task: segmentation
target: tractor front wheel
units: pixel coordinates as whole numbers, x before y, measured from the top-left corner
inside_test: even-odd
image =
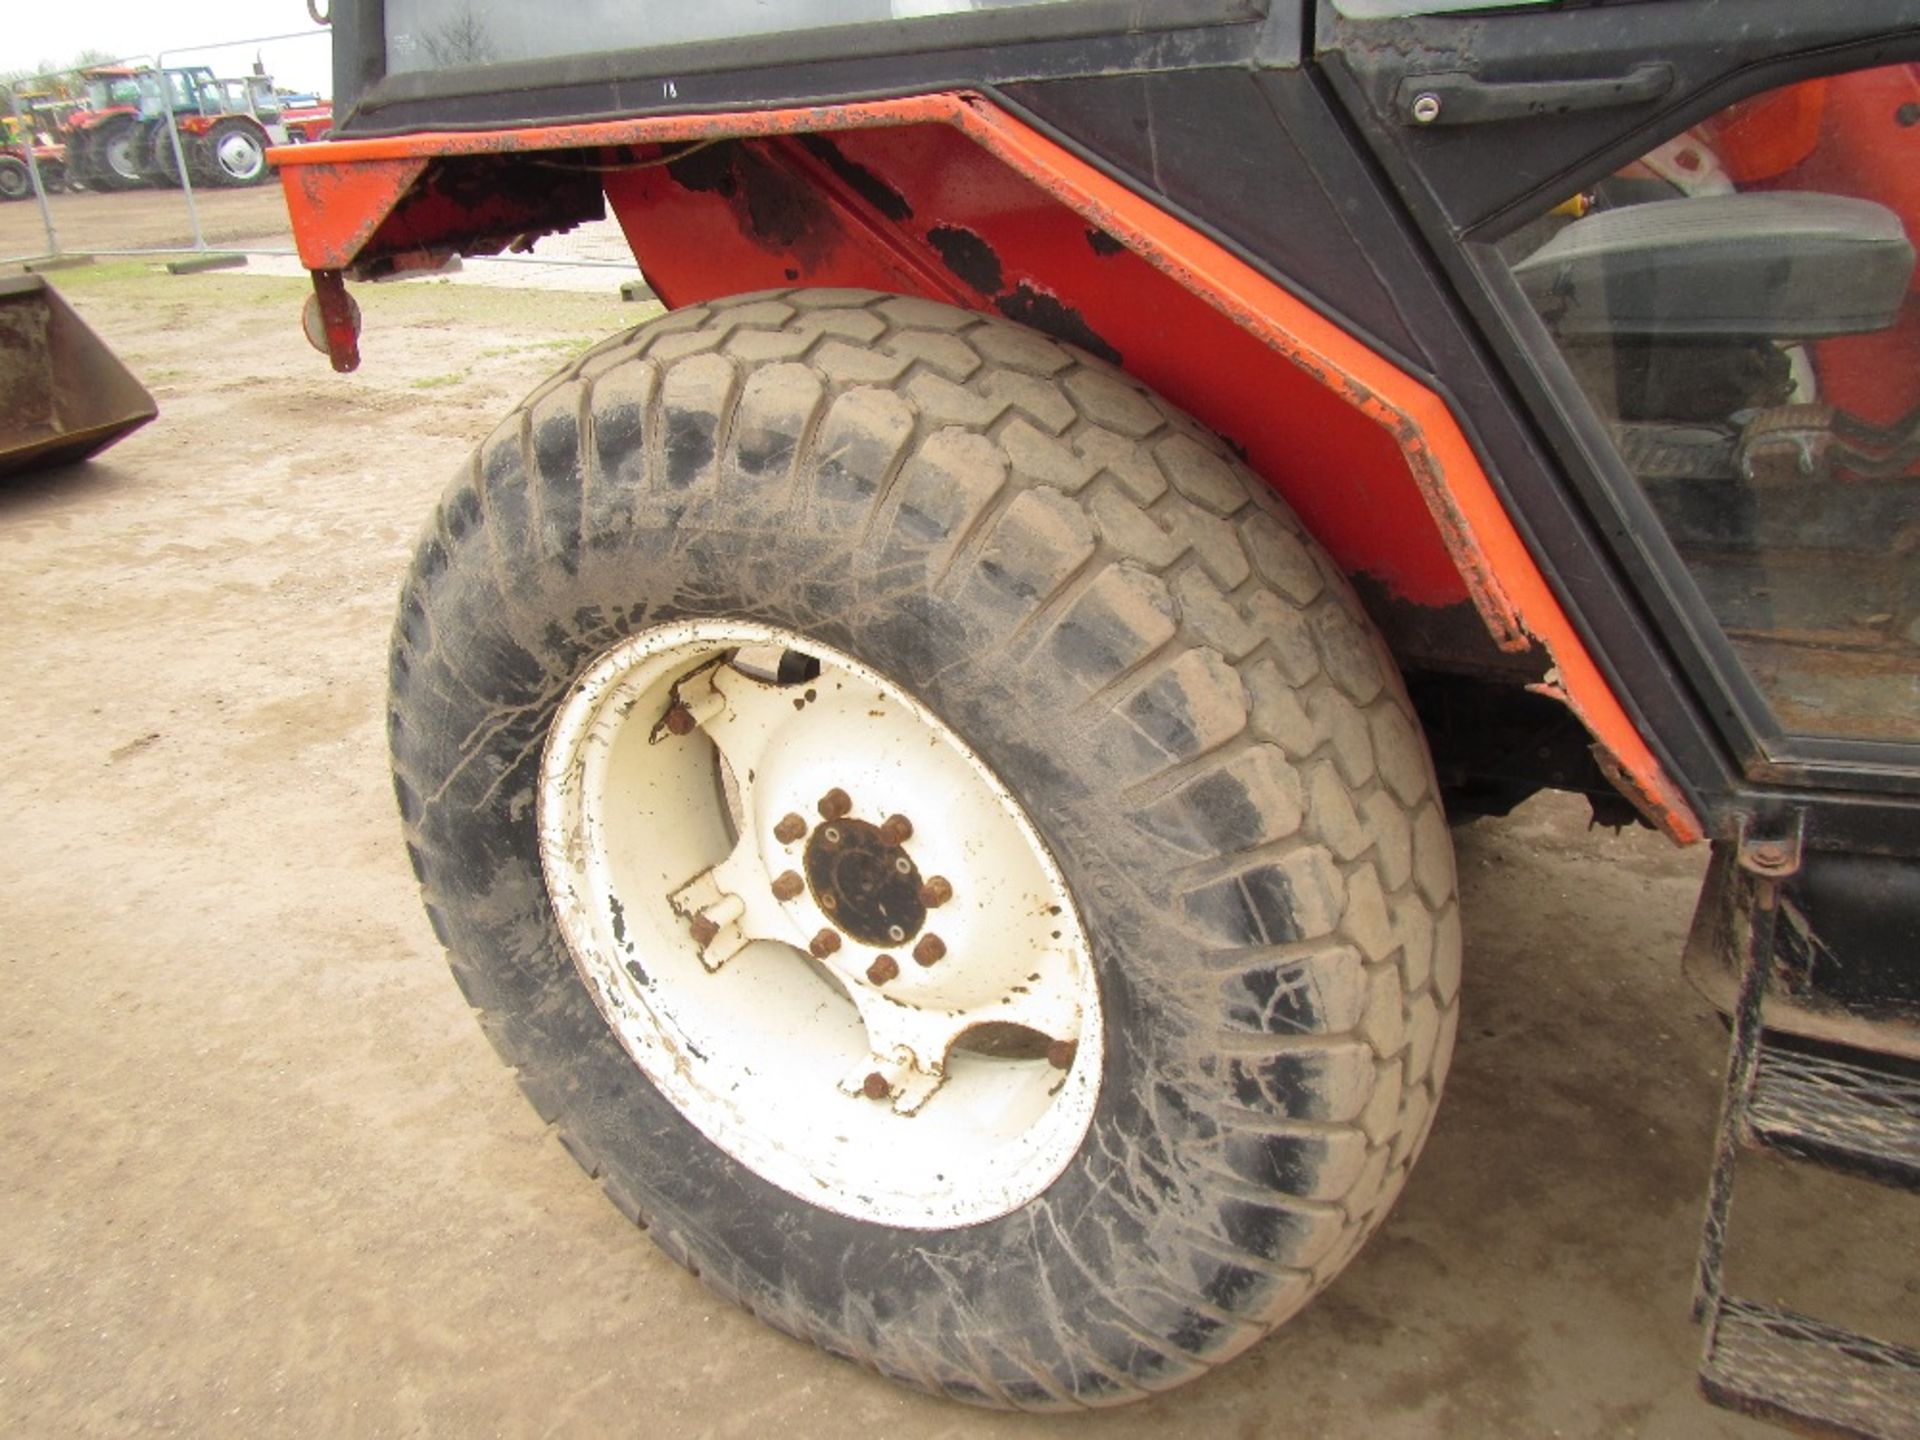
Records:
[[[1225,446],[1116,369],[1035,332],[920,300],[850,291],[794,291],[683,309],[597,348],[535,392],[479,449],[428,525],[403,592],[391,660],[390,732],[397,798],[430,918],[490,1038],[575,1157],[671,1256],[777,1327],[910,1384],[980,1404],[1040,1409],[1123,1403],[1196,1377],[1258,1340],[1331,1280],[1383,1218],[1427,1132],[1453,1043],[1459,950],[1452,853],[1427,755],[1399,679],[1344,577]]]
[[[0,156],[0,201],[15,201],[27,199],[32,193],[32,178],[29,168],[25,162],[11,155]]]

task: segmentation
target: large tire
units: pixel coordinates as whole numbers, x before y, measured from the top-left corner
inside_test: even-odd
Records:
[[[257,123],[247,117],[229,116],[215,123],[198,142],[195,174],[204,174],[215,184],[228,187],[245,187],[265,183],[271,173],[265,158],[267,143],[265,133]]]
[[[147,123],[144,141],[145,163],[143,169],[150,183],[160,188],[180,188],[183,184],[180,167],[175,153],[173,132],[166,118],[162,117]],[[193,136],[184,134],[180,138],[182,153],[190,153],[193,142]]]
[[[32,177],[28,166],[23,160],[11,155],[0,155],[0,202],[25,200],[32,195]]]
[[[490,1038],[575,1158],[672,1257],[780,1329],[910,1384],[976,1403],[1039,1409],[1122,1403],[1196,1377],[1258,1340],[1330,1281],[1384,1217],[1427,1133],[1453,1043],[1460,953],[1452,853],[1427,755],[1397,674],[1346,582],[1271,493],[1194,423],[1097,359],[997,319],[868,292],[796,291],[684,309],[598,347],[539,389],[483,443],[430,522],[403,590],[392,655],[389,723],[397,798],[430,918]],[[1051,855],[1089,937],[1103,1040],[1064,1061],[1098,1088],[1084,1135],[1039,1192],[972,1224],[885,1223],[801,1200],[707,1138],[641,1070],[583,983],[576,914],[608,897],[552,892],[542,875],[554,762],[581,680],[630,645],[694,624],[761,624],[854,660],[922,704],[992,768]],[[657,931],[632,952],[635,981],[678,959]],[[916,824],[948,823],[936,796]]]
[[[88,183],[91,188],[102,190],[126,190],[143,186],[147,183],[144,177],[143,126],[133,115],[108,116],[89,132],[87,151],[89,166]]]

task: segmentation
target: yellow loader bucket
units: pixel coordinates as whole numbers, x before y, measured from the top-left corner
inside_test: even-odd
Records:
[[[156,417],[157,407],[152,397],[44,279],[29,275],[0,279],[0,476],[82,460]]]

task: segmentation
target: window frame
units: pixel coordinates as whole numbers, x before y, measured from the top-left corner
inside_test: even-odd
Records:
[[[1920,740],[1883,740],[1809,734],[1784,727],[1723,628],[1643,490],[1624,462],[1606,424],[1509,268],[1498,244],[1570,197],[1616,172],[1622,164],[1677,136],[1735,103],[1801,81],[1920,60],[1920,42],[1909,54],[1890,60],[1877,46],[1824,52],[1781,60],[1704,89],[1649,137],[1640,133],[1588,160],[1565,193],[1495,217],[1462,236],[1462,253],[1499,325],[1493,337],[1520,389],[1530,398],[1585,507],[1627,573],[1742,774],[1751,781],[1901,794],[1920,793]]]

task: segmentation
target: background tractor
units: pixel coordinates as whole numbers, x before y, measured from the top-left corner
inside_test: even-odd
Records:
[[[65,122],[66,163],[70,177],[91,190],[113,190],[134,188],[144,183],[140,154],[140,114],[143,101],[143,71],[132,66],[94,67],[82,73],[85,101],[67,115]]]
[[[180,172],[173,132],[178,129],[180,151],[196,184],[232,187],[259,185],[271,177],[264,157],[269,146],[323,137],[331,125],[331,107],[321,102],[303,105],[289,115],[268,75],[222,78],[203,66],[171,67],[160,73],[141,67],[107,67],[86,72],[87,102],[66,121],[71,173],[89,188],[111,190],[147,185],[180,185]]]

